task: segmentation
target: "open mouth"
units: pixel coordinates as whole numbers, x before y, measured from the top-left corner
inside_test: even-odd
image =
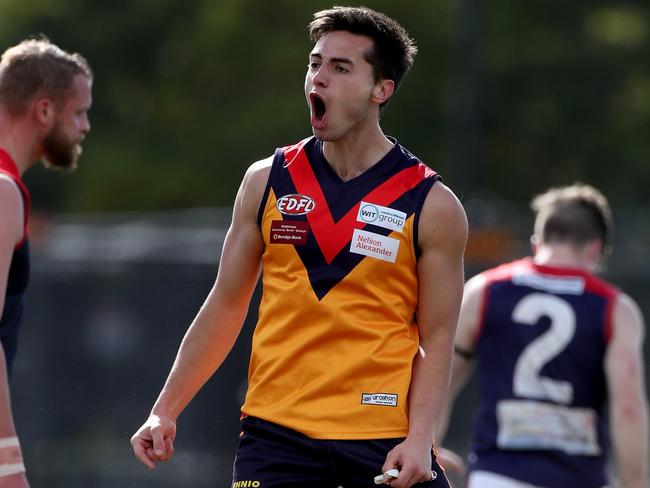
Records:
[[[321,122],[325,116],[326,110],[326,105],[324,100],[317,94],[311,93],[309,97],[310,99],[312,114],[312,119],[317,122]]]

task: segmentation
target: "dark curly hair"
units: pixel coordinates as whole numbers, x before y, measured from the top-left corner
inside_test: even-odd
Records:
[[[336,6],[332,8],[315,12],[313,21],[309,25],[309,34],[312,41],[317,42],[322,36],[335,31],[344,31],[369,37],[374,41],[373,49],[364,54],[365,59],[372,65],[375,81],[386,79],[394,81],[396,90],[413,63],[417,48],[414,41],[399,23],[384,14],[365,7],[348,7]]]

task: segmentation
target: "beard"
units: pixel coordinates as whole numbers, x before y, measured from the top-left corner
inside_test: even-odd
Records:
[[[56,123],[45,137],[43,141],[43,161],[47,167],[68,172],[76,169],[78,160],[82,152],[82,149],[79,141],[74,141],[67,137],[62,128],[61,124]]]

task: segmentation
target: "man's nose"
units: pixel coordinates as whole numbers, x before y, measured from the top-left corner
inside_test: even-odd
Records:
[[[313,79],[313,84],[316,86],[326,86],[328,78],[327,74],[327,70],[324,66],[320,66],[313,76],[312,81]]]
[[[90,130],[91,129],[91,125],[89,120],[88,117],[84,117],[80,128],[81,133],[85,136]]]

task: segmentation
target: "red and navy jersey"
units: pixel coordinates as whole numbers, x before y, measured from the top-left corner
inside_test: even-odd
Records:
[[[23,197],[25,221],[22,241],[15,247],[9,271],[4,306],[0,320],[0,338],[5,354],[8,371],[10,372],[16,352],[19,325],[22,317],[24,302],[24,294],[28,284],[30,271],[29,248],[27,233],[27,227],[30,210],[30,196],[28,190],[21,179],[16,165],[10,155],[0,148],[0,173],[7,175],[14,181],[20,190]]]
[[[263,289],[258,322],[255,330],[249,373],[249,387],[242,412],[291,428],[316,439],[365,439],[402,437],[408,433],[408,394],[414,357],[418,352],[419,339],[415,315],[418,302],[417,258],[420,252],[417,238],[419,214],[427,194],[439,176],[397,143],[381,160],[360,175],[348,181],[342,181],[324,158],[320,140],[309,138],[298,144],[277,150],[259,213],[259,224],[265,244],[262,279]]]
[[[491,471],[538,486],[553,487],[601,487],[607,485],[606,464],[608,445],[607,421],[604,409],[607,398],[604,359],[612,328],[613,308],[618,292],[615,287],[583,270],[536,265],[531,259],[523,259],[484,272],[486,284],[476,345],[480,401],[474,424],[473,444],[470,459],[473,470]]]

